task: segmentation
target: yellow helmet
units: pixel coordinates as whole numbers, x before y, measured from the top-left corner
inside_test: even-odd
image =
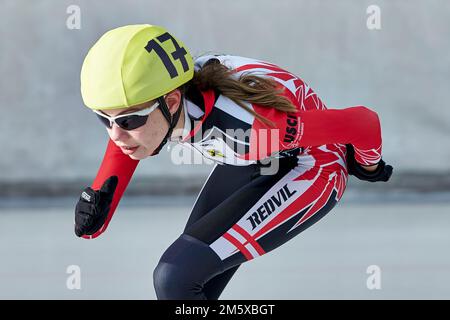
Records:
[[[192,79],[194,71],[194,63],[191,55],[183,43],[170,34],[167,30],[162,27],[145,24],[140,25],[128,25],[111,30],[102,36],[89,51],[83,63],[81,71],[81,92],[83,100],[86,106],[92,109],[115,109],[128,107],[155,99],[171,91]]]

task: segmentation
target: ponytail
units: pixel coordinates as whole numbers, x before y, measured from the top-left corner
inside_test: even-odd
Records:
[[[265,124],[274,127],[274,123],[266,118],[260,115],[243,103],[246,102],[269,108],[274,108],[283,112],[297,112],[297,108],[292,103],[289,99],[282,95],[284,89],[279,89],[277,82],[273,79],[249,74],[242,74],[239,78],[233,77],[234,71],[223,65],[216,58],[208,62],[199,70],[194,72],[194,76],[188,85],[193,85],[202,91],[212,89],[216,90],[250,113]]]

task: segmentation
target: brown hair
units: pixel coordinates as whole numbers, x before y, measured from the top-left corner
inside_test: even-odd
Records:
[[[238,78],[232,75],[236,72],[221,64],[218,59],[212,59],[205,64],[200,70],[194,72],[194,76],[189,84],[195,85],[198,89],[203,90],[213,89],[218,91],[225,96],[253,115],[267,125],[274,127],[273,122],[258,114],[253,110],[244,104],[244,102],[253,103],[265,107],[273,108],[285,112],[297,112],[297,108],[292,103],[289,99],[282,95],[283,89],[277,88],[277,82],[270,78],[266,78],[252,74],[244,73]]]

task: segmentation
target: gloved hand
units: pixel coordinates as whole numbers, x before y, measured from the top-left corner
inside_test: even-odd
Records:
[[[83,235],[91,235],[101,228],[106,220],[118,181],[118,176],[110,176],[104,183],[100,189],[96,191],[89,187],[84,189],[76,206],[75,211],[75,233],[79,238]]]
[[[351,144],[347,144],[347,157],[346,155],[347,163],[347,167],[349,175],[353,175],[361,180],[373,182],[379,181],[383,181],[385,182],[389,180],[391,176],[394,168],[390,165],[386,165],[386,163],[381,159],[376,170],[374,171],[369,171],[363,168],[356,160],[354,156],[354,149]]]

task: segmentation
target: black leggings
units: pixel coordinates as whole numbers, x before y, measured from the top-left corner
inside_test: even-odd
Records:
[[[280,160],[280,168],[275,175],[261,175],[261,165],[239,166],[216,165],[202,189],[196,201],[183,233],[163,254],[153,274],[155,289],[158,299],[218,299],[232,277],[242,263],[266,253],[283,244],[316,222],[332,209],[341,197],[346,184],[345,164],[340,156],[337,161],[323,166],[312,156],[308,154],[294,158],[287,158]],[[331,154],[326,157],[317,157],[322,161],[332,159]]]

